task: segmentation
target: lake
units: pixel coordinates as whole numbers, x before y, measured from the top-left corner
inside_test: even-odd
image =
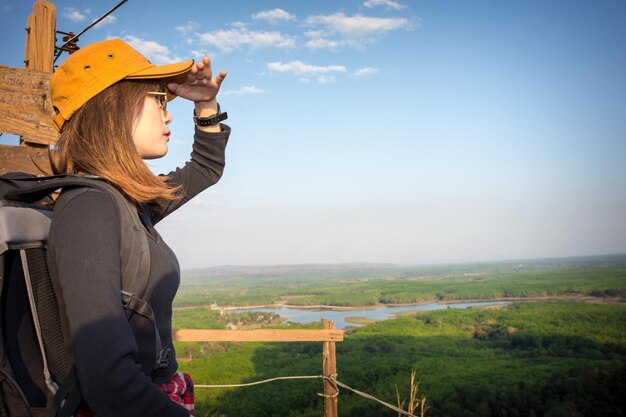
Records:
[[[318,322],[323,319],[328,320],[333,320],[336,329],[342,329],[348,326],[359,326],[359,325],[346,322],[344,318],[357,316],[377,320],[383,320],[391,318],[393,314],[401,312],[412,311],[427,311],[444,309],[449,308],[468,308],[472,307],[511,304],[507,301],[483,301],[479,302],[474,302],[452,303],[446,304],[432,303],[419,305],[403,306],[382,307],[373,309],[352,310],[310,309],[286,308],[262,308],[240,309],[231,310],[227,313],[246,312],[269,312],[277,314],[291,322],[302,323]]]

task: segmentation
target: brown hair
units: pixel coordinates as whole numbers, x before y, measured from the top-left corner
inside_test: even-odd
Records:
[[[158,91],[162,88],[158,80],[123,80],[112,85],[91,99],[80,108],[63,127],[58,144],[58,152],[53,165],[55,173],[88,174],[98,175],[113,184],[132,202],[142,204],[149,203],[159,205],[180,198],[177,192],[178,188],[166,184],[167,177],[154,175],[143,161],[136,149],[132,137],[135,121],[140,117],[147,91]]]

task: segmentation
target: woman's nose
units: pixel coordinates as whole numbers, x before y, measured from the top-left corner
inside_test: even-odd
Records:
[[[172,114],[168,111],[167,110],[164,117],[164,121],[166,125],[172,122],[173,118]]]

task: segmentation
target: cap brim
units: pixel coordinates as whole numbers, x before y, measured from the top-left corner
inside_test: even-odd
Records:
[[[185,82],[187,75],[193,66],[194,60],[183,61],[185,62],[169,64],[158,66],[153,66],[126,76],[125,79],[163,79],[167,82],[173,82],[181,84]],[[168,89],[166,89],[168,101],[172,100],[177,96]]]
[[[176,63],[157,66],[155,65],[126,76],[125,79],[153,79],[176,78],[180,76],[185,75],[190,71],[194,63],[193,58],[192,60]]]

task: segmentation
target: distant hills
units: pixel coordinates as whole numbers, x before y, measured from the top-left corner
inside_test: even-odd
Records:
[[[303,264],[263,266],[245,265],[241,266],[233,265],[218,266],[199,269],[187,270],[182,272],[184,283],[203,281],[201,282],[209,281],[213,279],[240,278],[272,278],[293,276],[302,277],[314,276],[318,277],[326,275],[341,275],[346,273],[353,274],[357,273],[361,274],[395,269],[399,267],[391,263],[374,263],[357,262],[353,263],[327,264]]]
[[[320,279],[325,277],[334,279],[341,278],[348,279],[355,276],[383,277],[391,273],[397,277],[405,274],[412,275],[432,276],[457,275],[477,273],[565,268],[609,267],[626,266],[626,254],[606,255],[559,258],[527,259],[490,262],[460,263],[409,266],[390,263],[372,263],[362,262],[327,264],[294,264],[265,266],[261,265],[223,265],[198,269],[182,270],[182,276],[183,284],[198,284],[218,280],[230,279],[297,278],[303,279],[312,278]]]

